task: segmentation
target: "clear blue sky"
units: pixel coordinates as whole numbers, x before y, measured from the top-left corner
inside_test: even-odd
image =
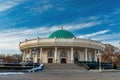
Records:
[[[101,41],[106,44],[108,43],[118,47],[119,46],[120,38],[120,0],[0,0],[0,53],[9,53],[13,54],[16,53],[20,53],[19,48],[19,43],[20,41],[24,41],[26,39],[37,38],[38,36],[42,38],[43,37],[48,37],[52,32],[61,28],[62,27],[67,30],[71,31],[73,34],[79,38],[92,38],[90,39]]]

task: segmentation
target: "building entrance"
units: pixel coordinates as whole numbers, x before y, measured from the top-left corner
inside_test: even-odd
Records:
[[[66,63],[66,59],[62,58],[61,61],[61,63]]]
[[[76,49],[74,52],[73,58],[74,56],[74,63],[79,61],[80,56],[78,51]]]
[[[78,63],[78,58],[74,58],[74,62],[76,62],[77,61]]]
[[[53,59],[52,58],[48,58],[48,63],[53,63]]]

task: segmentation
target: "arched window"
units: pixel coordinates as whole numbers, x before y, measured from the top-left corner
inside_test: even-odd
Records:
[[[67,52],[64,50],[62,50],[60,54],[60,57],[67,57]]]
[[[74,58],[80,58],[79,52],[76,50],[74,52]]]
[[[54,57],[54,52],[51,50],[49,50],[47,56],[48,57]]]

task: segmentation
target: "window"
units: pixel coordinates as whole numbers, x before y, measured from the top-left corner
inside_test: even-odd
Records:
[[[50,57],[54,57],[54,52],[51,50],[49,50],[47,56]]]
[[[74,58],[79,58],[80,56],[79,57],[79,53],[76,49],[74,52]]]
[[[67,57],[67,52],[64,50],[62,50],[60,54],[60,57]]]

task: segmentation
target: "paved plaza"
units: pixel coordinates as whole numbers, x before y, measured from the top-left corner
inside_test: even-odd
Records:
[[[15,75],[4,75],[0,76],[0,80],[120,80],[120,72],[104,72],[100,73],[95,71],[66,71],[68,70],[64,71],[51,71],[43,70],[43,71],[32,73],[19,74]]]

